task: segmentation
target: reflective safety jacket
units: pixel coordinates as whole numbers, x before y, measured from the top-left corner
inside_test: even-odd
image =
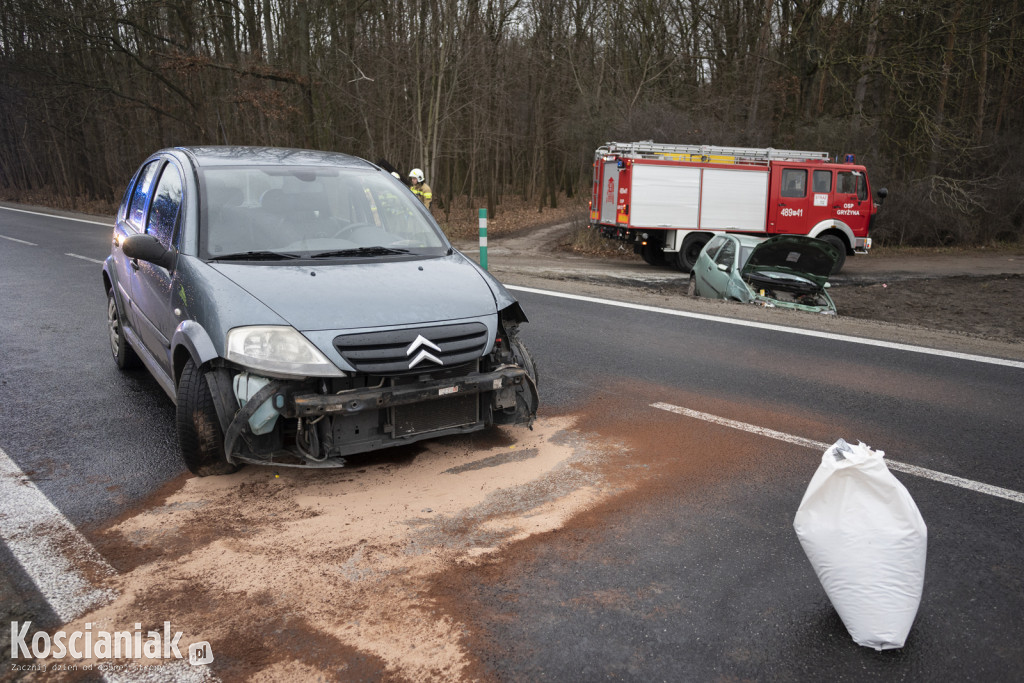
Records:
[[[429,209],[432,201],[432,192],[430,187],[424,182],[412,185],[410,189],[424,205],[425,207]]]

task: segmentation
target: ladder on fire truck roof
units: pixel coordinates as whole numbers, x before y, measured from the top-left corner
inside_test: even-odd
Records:
[[[826,152],[818,152],[764,148],[727,147],[708,145],[662,144],[651,141],[642,141],[630,143],[610,142],[597,149],[597,156],[618,155],[633,158],[664,159],[685,155],[698,156],[707,160],[726,158],[737,161],[748,162],[765,162],[773,160],[803,161],[810,160],[829,161],[830,155]]]

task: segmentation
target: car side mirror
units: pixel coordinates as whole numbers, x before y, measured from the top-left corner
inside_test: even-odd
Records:
[[[879,199],[880,204],[885,200],[888,195],[888,189],[883,187],[879,189],[876,193]]]
[[[173,267],[175,256],[174,252],[163,246],[155,236],[147,234],[137,234],[126,237],[122,244],[122,251],[127,257],[147,261],[169,270]]]

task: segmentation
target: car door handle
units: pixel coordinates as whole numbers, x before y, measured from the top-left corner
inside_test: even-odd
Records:
[[[137,259],[130,259],[130,264],[133,270],[139,270],[140,266]]]

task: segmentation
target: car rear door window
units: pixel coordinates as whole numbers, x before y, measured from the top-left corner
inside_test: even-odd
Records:
[[[175,225],[182,198],[182,183],[176,167],[171,163],[167,163],[154,190],[148,221],[146,227],[146,233],[154,235],[164,246],[170,248],[172,242]]]
[[[159,166],[159,160],[154,160],[146,165],[139,174],[132,196],[126,220],[135,227],[141,230],[145,216],[146,203],[149,196],[154,176]]]

